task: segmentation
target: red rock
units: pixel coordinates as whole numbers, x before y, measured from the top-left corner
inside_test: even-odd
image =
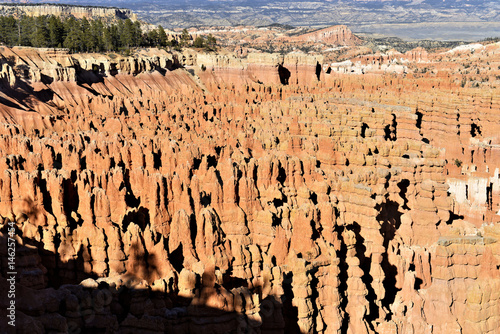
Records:
[[[365,56],[360,48],[349,51],[356,55],[348,65],[329,64],[325,58],[297,53],[285,55],[248,52],[245,59],[227,52],[170,54],[163,51],[144,50],[142,56],[112,59],[103,55],[70,55],[65,52],[3,47],[2,55],[27,64],[33,77],[29,81],[4,65],[0,115],[0,213],[4,226],[10,220],[17,221],[19,242],[26,244],[18,258],[23,274],[19,284],[36,288],[49,295],[65,294],[66,306],[52,300],[50,310],[37,303],[19,319],[41,330],[64,330],[64,322],[85,326],[84,312],[95,312],[89,323],[99,329],[118,331],[165,329],[170,331],[233,330],[239,325],[257,331],[282,331],[371,333],[442,332],[453,331],[494,333],[499,322],[497,285],[500,194],[498,163],[498,89],[493,79],[479,82],[472,72],[495,77],[494,65],[500,54],[497,44],[473,53],[431,53],[419,49],[403,54],[392,52]],[[113,295],[98,311],[86,303],[103,290]],[[308,38],[323,38],[331,30],[334,44],[348,31],[337,28],[310,34]],[[95,83],[88,71],[100,64],[108,74]],[[183,57],[186,69],[171,70],[170,64]],[[42,73],[55,79],[47,85],[35,79]],[[85,287],[76,285],[91,276],[100,278]],[[52,94],[48,100],[37,95],[43,88]],[[471,64],[471,73],[460,73],[464,64]],[[32,94],[28,105],[19,97]],[[290,72],[285,85],[283,67]],[[468,86],[477,80],[480,88]]]

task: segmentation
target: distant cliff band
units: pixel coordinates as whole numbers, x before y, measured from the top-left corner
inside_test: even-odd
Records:
[[[16,16],[20,15],[35,16],[53,15],[60,16],[69,16],[71,15],[77,18],[81,18],[85,17],[89,18],[104,17],[117,18],[137,20],[137,16],[129,9],[110,7],[84,6],[58,5],[0,5],[0,15],[12,15]]]

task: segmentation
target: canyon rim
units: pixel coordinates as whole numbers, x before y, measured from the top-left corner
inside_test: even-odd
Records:
[[[315,29],[278,26],[202,27],[165,32],[172,44],[160,47],[152,45],[103,52],[73,52],[67,49],[0,45],[0,184],[1,332],[10,333],[427,333],[500,333],[500,43],[496,39],[451,46],[414,47],[404,51],[372,45],[343,24]],[[68,7],[55,13],[51,6],[27,7],[32,16],[49,15],[74,16],[76,21],[99,16],[111,22],[139,20],[130,10]],[[217,46],[193,47],[195,41],[208,35],[217,39]],[[145,36],[154,27],[142,24]]]

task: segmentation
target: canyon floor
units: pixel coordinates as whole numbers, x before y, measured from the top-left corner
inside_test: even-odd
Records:
[[[283,55],[241,48],[208,53],[191,49],[180,52],[140,48],[130,58],[114,54],[69,54],[66,50],[0,47],[0,139],[1,291],[8,291],[7,229],[15,224],[16,308],[16,333],[282,333],[499,333],[500,317],[500,43],[466,45],[449,50],[369,53],[352,40],[340,59],[295,51]],[[0,315],[6,320],[9,300],[2,295]],[[302,39],[308,43],[319,37],[313,33]],[[13,330],[1,320],[0,332]]]

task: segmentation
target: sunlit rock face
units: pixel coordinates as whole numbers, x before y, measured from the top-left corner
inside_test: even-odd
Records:
[[[499,327],[500,150],[500,44],[432,54],[420,49],[409,52],[357,56],[342,66],[324,62],[323,58],[295,52],[287,55],[252,53],[240,58],[229,53],[203,54],[192,51],[174,54],[156,50],[143,50],[133,57],[87,54],[71,55],[64,51],[2,47],[0,106],[0,214],[2,218],[2,291],[7,290],[6,230],[9,220],[17,223],[17,330],[24,333],[87,331],[155,333],[240,332],[275,333],[495,333]],[[2,297],[2,313],[8,301]]]
[[[3,3],[0,7],[0,13],[6,16],[10,15],[19,16],[23,15],[36,17],[41,16],[52,15],[60,17],[67,17],[72,16],[76,18],[98,18],[112,20],[129,18],[133,20],[137,20],[137,15],[128,9],[112,7],[90,6],[47,4],[31,4],[27,5],[19,4],[10,5],[12,4]]]

